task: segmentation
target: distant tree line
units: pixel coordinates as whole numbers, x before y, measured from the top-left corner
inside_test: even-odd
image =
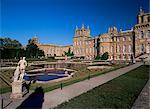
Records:
[[[23,47],[21,43],[19,41],[8,38],[0,38],[0,58],[3,59],[15,59],[13,58],[19,59],[20,57],[24,57],[24,56],[28,58],[37,58],[43,56],[44,56],[44,52],[43,51],[39,49],[37,45],[31,42],[31,40],[28,41],[28,45],[25,47]]]

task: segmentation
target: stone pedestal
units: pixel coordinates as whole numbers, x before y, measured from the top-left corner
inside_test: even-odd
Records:
[[[12,82],[12,92],[10,98],[15,99],[21,99],[28,91],[26,87],[26,85],[25,81],[14,81],[16,82]]]

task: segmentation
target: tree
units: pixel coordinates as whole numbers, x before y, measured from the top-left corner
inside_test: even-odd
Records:
[[[107,60],[109,56],[108,52],[105,52],[104,54],[100,56],[101,55],[96,56],[95,60]]]
[[[22,45],[19,41],[8,38],[0,38],[0,48],[14,49],[17,48],[17,49],[22,47]]]
[[[26,57],[29,58],[39,58],[37,57],[41,56],[39,57],[44,56],[44,51],[40,50],[36,44],[32,43],[29,42],[27,46],[26,47]]]
[[[109,56],[108,52],[106,52],[101,56],[101,60],[107,60]]]
[[[70,51],[72,50],[69,48],[67,53],[66,51],[65,54],[67,56],[74,56],[74,53]]]
[[[19,58],[19,56],[22,54],[20,53],[24,51],[22,47],[22,45],[19,41],[8,38],[0,38],[0,45],[1,59],[6,59]]]
[[[97,56],[96,56],[95,60],[100,60],[101,58],[101,56],[99,55]]]

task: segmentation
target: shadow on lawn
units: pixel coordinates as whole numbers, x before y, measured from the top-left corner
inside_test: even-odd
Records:
[[[42,105],[44,101],[44,92],[42,87],[37,87],[39,88],[36,88],[34,92],[24,101],[22,103],[19,107],[16,108],[18,109],[42,109]]]

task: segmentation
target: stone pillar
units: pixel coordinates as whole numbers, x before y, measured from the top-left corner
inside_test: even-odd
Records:
[[[28,91],[26,87],[26,85],[25,81],[14,81],[16,82],[12,82],[11,86],[12,84],[12,92],[10,98],[15,99],[21,99]]]

